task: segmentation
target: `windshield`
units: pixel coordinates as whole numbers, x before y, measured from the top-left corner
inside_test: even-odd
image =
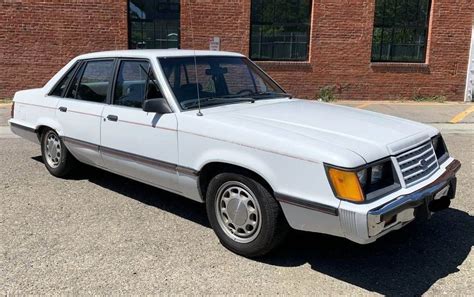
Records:
[[[170,86],[182,109],[187,110],[198,108],[198,89],[201,107],[229,104],[241,102],[252,102],[259,100],[286,97],[290,97],[283,90],[258,68],[245,58],[241,57],[211,56],[196,56],[196,66],[195,65],[194,57],[184,57],[158,58]],[[196,79],[196,69],[197,71],[197,82]]]

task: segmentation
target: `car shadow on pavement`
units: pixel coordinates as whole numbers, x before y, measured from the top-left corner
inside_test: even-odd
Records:
[[[194,201],[158,188],[147,185],[143,183],[102,170],[88,165],[80,164],[79,170],[75,171],[72,175],[66,178],[70,180],[87,180],[99,186],[120,194],[132,199],[136,200],[147,205],[153,206],[191,221],[206,227],[210,228],[204,205]],[[42,156],[32,157],[33,160],[43,163]]]
[[[385,295],[420,295],[427,291],[438,280],[458,271],[457,267],[461,265],[468,256],[474,244],[474,217],[463,211],[451,208],[437,213],[429,221],[411,223],[401,230],[390,233],[372,244],[360,245],[345,239],[332,236],[305,232],[292,231],[282,246],[269,255],[255,260],[260,262],[283,267],[296,267],[309,263],[313,270],[373,292]],[[209,228],[205,207],[201,204],[177,195],[93,167],[85,166],[82,170],[69,178],[75,180],[88,180],[93,183],[148,205],[153,206]],[[37,162],[42,162],[41,157],[33,157]]]
[[[308,263],[316,271],[367,290],[385,295],[420,295],[427,291],[434,283],[450,274],[459,271],[457,267],[461,265],[468,256],[474,243],[474,217],[465,212],[454,209],[448,209],[435,214],[431,220],[423,222],[415,222],[400,230],[389,234],[372,244],[366,245],[360,245],[341,238],[302,232],[292,232],[284,245],[272,254],[260,260],[271,265],[290,267],[302,265]]]

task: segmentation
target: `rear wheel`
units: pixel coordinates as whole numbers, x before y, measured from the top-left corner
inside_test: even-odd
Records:
[[[261,256],[269,252],[283,240],[288,230],[288,226],[278,203],[271,194],[262,184],[255,180],[239,174],[229,173],[221,173],[214,177],[211,181],[209,185],[206,197],[206,203],[208,218],[213,229],[223,245],[230,250],[238,254],[248,257],[254,257]]]
[[[44,131],[41,138],[41,144],[42,158],[46,168],[53,175],[57,177],[64,177],[68,175],[75,166],[76,166],[77,162],[73,156],[69,152],[65,147],[63,142],[58,135],[54,130],[49,129]]]

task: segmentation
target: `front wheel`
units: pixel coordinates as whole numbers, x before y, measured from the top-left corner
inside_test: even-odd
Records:
[[[42,158],[46,168],[53,176],[60,177],[64,177],[68,175],[75,166],[76,166],[77,162],[73,156],[71,155],[58,135],[54,130],[47,130],[42,134],[41,141],[41,146]]]
[[[214,177],[209,184],[206,196],[206,207],[210,224],[223,245],[230,250],[245,257],[254,257],[261,256],[269,252],[283,240],[289,228],[278,203],[267,189],[259,182],[243,175],[231,173],[221,173]]]

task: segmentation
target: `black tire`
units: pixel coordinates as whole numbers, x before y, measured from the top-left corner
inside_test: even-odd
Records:
[[[250,258],[262,256],[273,250],[276,246],[282,242],[288,233],[289,227],[279,204],[267,188],[257,181],[244,175],[232,173],[222,173],[217,175],[210,181],[206,195],[206,205],[208,217],[211,225],[213,229],[223,246],[235,253]],[[232,182],[240,183],[246,186],[254,195],[260,208],[261,219],[259,232],[255,235],[256,237],[249,242],[245,243],[238,242],[231,238],[228,233],[219,222],[216,206],[221,188]]]
[[[46,168],[53,176],[62,178],[68,176],[77,165],[77,161],[70,153],[65,146],[62,140],[55,131],[51,129],[48,129],[42,132],[41,139],[41,148],[42,158]],[[59,143],[60,147],[58,151],[59,155],[58,161],[56,165],[52,165],[48,160],[48,152],[47,145],[49,137],[56,137]]]

